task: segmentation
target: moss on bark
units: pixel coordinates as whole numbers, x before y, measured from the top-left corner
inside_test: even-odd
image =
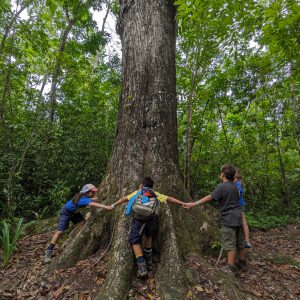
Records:
[[[25,228],[25,234],[35,234],[42,233],[54,230],[56,229],[58,220],[59,219],[58,217],[54,217],[49,219],[33,221],[32,223]]]

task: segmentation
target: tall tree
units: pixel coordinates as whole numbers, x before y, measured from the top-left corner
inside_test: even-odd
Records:
[[[120,1],[119,30],[123,46],[122,65],[122,86],[119,103],[118,124],[112,156],[105,175],[100,185],[101,197],[109,203],[135,189],[144,175],[153,176],[157,190],[169,195],[188,200],[189,197],[184,188],[178,164],[176,103],[175,58],[175,8],[171,0],[155,0],[151,1]],[[193,283],[182,258],[192,253],[202,254],[202,250],[210,246],[211,242],[217,239],[216,229],[209,220],[205,212],[201,208],[188,213],[178,206],[164,205],[160,217],[160,243],[161,258],[155,278],[159,283],[159,290],[163,299],[184,299],[188,285]],[[95,212],[80,232],[68,238],[63,254],[52,263],[52,267],[67,267],[97,250],[102,241],[108,240],[107,227],[113,234],[114,243],[109,264],[110,268],[104,285],[100,294],[100,299],[125,299],[132,278],[133,270],[133,258],[128,241],[129,220],[125,220],[120,207],[112,218],[107,212]],[[205,230],[206,224],[210,230]]]

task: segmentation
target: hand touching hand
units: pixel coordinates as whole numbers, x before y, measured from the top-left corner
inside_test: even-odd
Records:
[[[111,210],[111,206],[103,205],[102,205],[104,209],[109,210]]]
[[[196,202],[187,202],[189,203],[184,203],[183,206],[184,208],[189,209],[195,207],[197,205]]]
[[[111,204],[110,207],[109,205],[107,209],[110,211],[114,210],[115,206],[115,204]]]

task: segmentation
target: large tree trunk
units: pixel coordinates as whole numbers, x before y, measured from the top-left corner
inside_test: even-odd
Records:
[[[100,185],[100,196],[105,203],[110,203],[136,189],[144,176],[151,176],[155,182],[154,190],[189,201],[189,197],[184,188],[178,164],[176,101],[175,58],[175,8],[170,0],[155,0],[149,1],[137,0],[135,1],[120,1],[120,15],[119,30],[123,46],[122,77],[122,87],[119,105],[118,124],[112,157],[107,169],[106,174]],[[212,242],[218,240],[217,230],[201,207],[190,212],[172,204],[161,205],[159,238],[160,252],[160,262],[155,275],[161,299],[184,299],[188,286],[195,284],[189,271],[184,265],[183,258],[192,253],[201,257],[203,249],[210,247]],[[58,259],[52,263],[52,267],[66,267],[96,251],[100,244],[113,238],[113,242],[106,281],[99,294],[99,299],[126,299],[133,274],[133,256],[128,240],[130,222],[123,214],[124,207],[119,207],[112,213],[100,211],[94,213],[82,229],[67,240],[65,251]]]

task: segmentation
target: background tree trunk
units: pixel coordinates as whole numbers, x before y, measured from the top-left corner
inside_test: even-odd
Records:
[[[65,13],[66,15],[67,25],[62,32],[60,39],[60,44],[58,49],[53,71],[52,78],[51,88],[49,94],[49,121],[53,122],[54,120],[55,115],[56,97],[59,80],[59,78],[61,71],[61,67],[63,52],[64,52],[66,43],[71,30],[75,22],[75,19],[70,20],[68,14],[68,10],[66,7],[66,11]]]
[[[110,203],[136,189],[144,176],[151,176],[155,182],[154,190],[185,200],[190,200],[184,188],[178,164],[177,129],[177,112],[175,66],[175,9],[171,1],[165,0],[141,1],[120,1],[120,9],[119,30],[123,46],[122,61],[122,87],[119,104],[117,131],[111,160],[100,186],[99,198],[106,203]],[[200,257],[203,249],[211,247],[212,241],[218,241],[218,232],[201,207],[189,212],[177,206],[162,204],[160,216],[160,261],[156,275],[161,299],[184,299],[189,285],[193,284],[193,278],[184,264],[183,258],[192,253],[196,253]],[[111,253],[106,281],[99,295],[99,299],[126,299],[133,272],[133,256],[127,239],[131,221],[123,216],[123,207],[119,207],[112,213],[96,211],[84,227],[67,240],[64,252],[58,259],[52,263],[52,267],[66,267],[94,252],[114,231],[113,238],[114,242]]]

